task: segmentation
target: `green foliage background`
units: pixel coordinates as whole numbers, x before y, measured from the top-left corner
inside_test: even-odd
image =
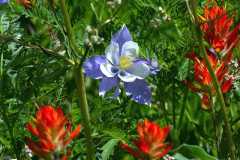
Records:
[[[228,149],[224,148],[225,138],[222,123],[222,115],[217,112],[217,119],[213,122],[211,111],[203,111],[200,106],[200,99],[198,95],[188,90],[181,81],[193,78],[192,63],[184,56],[198,45],[193,25],[184,0],[122,0],[121,4],[112,7],[107,0],[75,0],[73,1],[66,1],[69,11],[74,32],[74,36],[79,48],[88,48],[88,56],[103,54],[106,47],[109,43],[112,34],[119,30],[122,25],[126,24],[133,36],[134,41],[138,42],[141,49],[141,57],[157,57],[161,69],[157,76],[148,79],[152,91],[153,99],[151,107],[138,104],[129,100],[123,92],[119,100],[98,97],[98,81],[86,78],[87,97],[90,109],[94,143],[97,149],[96,156],[99,160],[114,159],[121,159],[125,160],[132,159],[129,155],[118,147],[118,141],[123,140],[130,143],[131,136],[136,134],[135,128],[138,121],[147,118],[158,123],[162,126],[169,124],[173,127],[169,139],[178,153],[175,159],[191,158],[195,157],[204,160],[213,158],[204,156],[224,157]],[[38,107],[45,104],[51,104],[55,106],[61,106],[66,114],[68,115],[75,125],[81,123],[80,109],[78,105],[72,67],[66,62],[65,58],[72,60],[81,58],[71,53],[65,30],[63,26],[63,20],[58,1],[35,0],[31,9],[25,9],[12,1],[8,5],[0,6],[0,159],[9,156],[21,159],[30,159],[26,152],[24,138],[30,135],[24,128],[25,124],[32,119]],[[230,110],[229,117],[238,154],[240,159],[240,110],[239,106],[240,92],[240,84],[236,81],[232,90],[225,97]],[[72,159],[84,159],[86,150],[83,133],[71,144],[74,148]],[[240,12],[240,3],[236,0],[224,1],[230,14],[235,15],[235,23],[239,22]],[[200,15],[206,2],[202,0],[198,2],[198,10]],[[239,56],[239,48],[234,51],[236,60]],[[217,154],[217,145],[221,149],[221,153]],[[93,28],[91,32],[86,32],[89,27]],[[171,19],[164,20],[167,14]],[[164,13],[160,12],[159,7],[163,9]],[[174,150],[169,154],[174,155]],[[202,147],[204,151],[196,146]],[[218,132],[214,133],[217,127]]]

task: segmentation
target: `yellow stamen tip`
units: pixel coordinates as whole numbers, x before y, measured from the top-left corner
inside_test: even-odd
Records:
[[[132,64],[131,58],[126,56],[121,56],[120,59],[119,65],[121,69],[128,69]]]

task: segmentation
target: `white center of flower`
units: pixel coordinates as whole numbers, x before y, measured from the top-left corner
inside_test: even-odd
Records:
[[[126,56],[121,56],[120,58],[119,67],[122,69],[127,69],[131,67],[133,63],[132,64],[132,59],[130,57]]]

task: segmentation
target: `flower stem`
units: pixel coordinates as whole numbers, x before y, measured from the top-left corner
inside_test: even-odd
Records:
[[[204,55],[204,60],[206,61],[207,67],[212,79],[213,79],[213,84],[216,91],[219,102],[221,106],[221,110],[223,115],[225,128],[226,130],[226,135],[228,140],[228,144],[230,149],[230,152],[231,160],[235,160],[235,146],[233,142],[232,135],[232,133],[230,125],[228,118],[227,112],[227,108],[224,99],[221,89],[220,85],[214,72],[208,59],[207,54],[204,48],[202,47],[201,46],[201,51],[203,51]]]
[[[199,26],[200,26],[198,20],[196,12],[196,2],[195,0],[191,0],[191,8],[194,16],[194,20],[197,25],[196,24],[197,37],[200,41],[200,49],[203,54],[205,62],[206,62],[207,68],[209,72],[213,82],[214,87],[216,91],[219,102],[221,106],[221,110],[223,115],[225,128],[226,130],[226,138],[228,139],[228,143],[227,143],[230,153],[231,160],[236,160],[235,153],[235,145],[232,138],[232,133],[227,113],[227,108],[224,99],[221,89],[220,85],[212,67],[209,61],[207,53],[203,42],[204,40],[202,36],[202,33]]]
[[[84,123],[83,124],[85,132],[85,134],[87,141],[87,159],[89,160],[93,160],[95,159],[94,152],[94,146],[91,135],[91,129],[90,118],[89,111],[88,107],[86,94],[84,80],[84,75],[81,67],[79,64],[79,66],[75,68],[75,80],[77,88],[77,92],[79,97],[80,103],[80,107],[83,120]]]
[[[215,142],[215,146],[217,150],[217,155],[221,154],[220,153],[220,151],[218,145],[218,138],[219,140],[218,133],[218,129],[216,121],[216,116],[215,111],[213,105],[212,105],[211,109],[212,108],[211,112],[212,118],[212,124],[214,128],[214,134]]]
[[[86,93],[84,79],[84,75],[82,69],[81,63],[80,64],[78,60],[77,59],[74,67],[75,80],[77,88],[77,93],[79,97],[80,106],[81,114],[83,121],[83,125],[85,133],[87,146],[86,145],[87,156],[87,160],[94,160],[95,158],[95,151],[94,146],[91,135],[92,135],[91,128],[90,120],[90,116],[88,106]],[[77,46],[73,36],[72,28],[71,24],[70,17],[66,8],[64,0],[60,0],[60,4],[62,12],[64,17],[64,21],[70,45],[74,53],[79,55],[83,55],[82,52]]]
[[[181,126],[183,119],[187,103],[188,93],[189,95],[189,91],[186,87],[184,90],[183,96],[184,94],[183,99],[183,101],[181,106],[180,117],[177,125],[179,125],[176,127],[181,128]],[[187,71],[187,75],[189,75],[190,71],[190,64],[188,59],[188,64],[186,65],[188,65],[187,69],[188,67]]]
[[[68,38],[70,43],[70,45],[75,54],[80,54],[80,56],[82,52],[81,51],[77,46],[73,36],[72,28],[69,14],[68,13],[65,3],[65,0],[60,0],[60,5],[63,15],[65,25],[67,33]]]
[[[220,85],[214,72],[208,59],[207,54],[204,48],[202,47],[201,46],[201,50],[204,54],[204,59],[206,62],[207,67],[213,81],[213,84],[216,91],[219,102],[221,106],[221,110],[223,115],[225,128],[226,130],[226,135],[228,140],[228,144],[230,149],[230,152],[231,160],[235,160],[235,146],[233,142],[232,135],[232,133],[230,125],[228,118],[227,112],[227,108],[224,99],[221,89]],[[204,44],[201,41],[202,45]]]

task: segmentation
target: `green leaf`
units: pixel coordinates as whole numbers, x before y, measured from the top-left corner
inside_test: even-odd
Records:
[[[124,132],[124,131],[121,130],[117,128],[115,128],[107,129],[109,128],[103,130],[104,135],[105,134],[113,138],[113,139],[124,140],[125,140],[125,136],[126,136]]]
[[[110,140],[101,148],[103,151],[101,155],[102,156],[102,160],[108,160],[113,153],[114,152],[114,148],[118,143],[120,140],[121,139],[112,139]]]
[[[179,71],[177,77],[180,81],[182,81],[186,79],[188,74],[189,63],[188,60],[184,60],[180,65],[180,67],[178,71]]]
[[[2,14],[0,18],[0,33],[3,33],[7,31],[10,25],[10,23],[7,16],[5,15],[7,14]]]
[[[176,160],[189,160],[189,159],[182,155],[183,154],[177,153],[173,156]]]
[[[4,147],[8,146],[9,147],[10,146],[10,142],[9,141],[8,142],[6,138],[2,137],[0,137],[0,143],[4,145],[6,146]]]
[[[195,158],[201,160],[214,160],[218,159],[208,154],[205,150],[198,146],[194,145],[182,144],[184,145],[179,146],[176,150],[176,152],[178,152],[185,156],[185,157],[190,158]]]

